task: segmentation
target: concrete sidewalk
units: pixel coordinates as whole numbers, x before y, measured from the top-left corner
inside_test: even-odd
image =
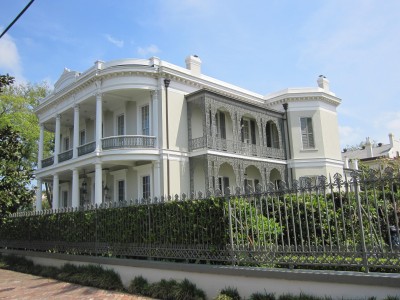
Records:
[[[128,300],[151,299],[144,297],[136,296],[112,291],[108,291],[90,287],[87,287],[55,280],[12,271],[0,269],[0,299],[72,299],[115,299]]]

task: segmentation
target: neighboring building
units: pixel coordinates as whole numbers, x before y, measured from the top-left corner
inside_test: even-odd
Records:
[[[340,154],[336,108],[341,102],[329,89],[328,80],[322,76],[318,79],[318,88],[289,89],[266,97],[201,74],[201,60],[196,56],[188,56],[185,68],[170,64],[155,57],[145,60],[126,59],[104,63],[97,61],[93,67],[82,73],[65,69],[50,95],[42,100],[36,109],[41,129],[38,166],[36,173],[39,187],[44,182],[49,182],[53,188],[53,208],[74,207],[84,204],[99,204],[107,202],[159,197],[163,195],[188,194],[218,189],[223,192],[228,186],[233,190],[237,187],[273,184],[303,177],[342,173],[343,167]],[[55,148],[53,157],[43,158],[43,130],[55,132]],[[41,210],[41,203],[37,200],[37,210]]]
[[[374,169],[379,169],[384,166],[382,164],[384,158],[391,160],[392,159],[398,159],[400,156],[400,140],[395,140],[394,136],[391,132],[389,135],[389,144],[378,143],[376,144],[371,142],[368,136],[366,139],[366,142],[362,148],[352,150],[344,149],[342,153],[342,159],[344,163],[344,169],[358,169],[358,162],[361,162],[367,166]]]

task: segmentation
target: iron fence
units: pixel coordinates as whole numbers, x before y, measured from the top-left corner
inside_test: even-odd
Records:
[[[370,171],[367,175],[353,172],[349,178],[337,174],[332,178],[319,177],[313,181],[309,178],[293,182],[289,187],[282,181],[277,189],[273,183],[263,187],[259,185],[252,191],[250,185],[244,189],[227,190],[223,192],[218,190],[186,196],[164,197],[144,200],[83,207],[76,209],[61,209],[56,211],[20,212],[7,219],[0,228],[0,247],[8,248],[83,254],[177,260],[182,260],[195,263],[211,263],[253,266],[375,271],[400,271],[399,201],[400,197],[400,175],[391,169],[381,173]]]

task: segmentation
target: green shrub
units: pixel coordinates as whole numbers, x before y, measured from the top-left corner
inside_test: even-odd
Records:
[[[217,297],[214,298],[214,300],[231,300],[233,299],[229,296],[224,294],[218,294]]]
[[[232,300],[241,300],[241,296],[240,296],[238,291],[237,288],[229,287],[225,287],[225,288],[221,290],[220,294],[223,295],[229,296]]]
[[[386,296],[388,297],[384,298],[384,300],[400,300],[400,296]]]
[[[54,278],[54,279],[58,278],[58,275],[60,271],[59,268],[50,266],[42,266],[40,273],[38,275],[43,277],[50,278]]]
[[[149,294],[149,284],[147,280],[141,276],[136,276],[130,283],[130,284],[127,289],[129,293],[139,295],[148,296]]]
[[[249,300],[275,300],[276,298],[274,294],[272,293],[267,293],[266,291],[263,293],[259,293],[259,292],[251,294]]]
[[[149,286],[149,296],[153,297],[154,298],[166,300],[174,300],[175,298],[174,294],[175,290],[178,285],[177,281],[175,280],[168,280],[162,279],[161,281],[154,283]]]
[[[188,279],[184,279],[184,280],[175,286],[173,295],[175,300],[195,300],[206,299],[205,292],[200,289],[197,288],[195,284],[190,282]]]

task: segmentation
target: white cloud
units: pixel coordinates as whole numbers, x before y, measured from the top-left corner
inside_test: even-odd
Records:
[[[160,52],[159,48],[155,45],[149,45],[151,46],[143,47],[138,47],[137,49],[137,53],[141,56],[145,56],[145,57],[150,55],[154,55]]]
[[[375,121],[374,122],[374,127],[385,131],[385,135],[392,133],[396,135],[394,136],[400,136],[400,111],[394,111],[392,112],[385,112],[376,117]]]
[[[108,41],[117,47],[122,48],[124,46],[124,42],[123,40],[119,40],[115,38],[108,34],[105,35],[105,36]]]
[[[2,73],[8,73],[16,79],[17,83],[22,83],[26,81],[22,74],[22,67],[21,60],[16,43],[15,44],[14,40],[7,34],[0,39],[0,68]]]

